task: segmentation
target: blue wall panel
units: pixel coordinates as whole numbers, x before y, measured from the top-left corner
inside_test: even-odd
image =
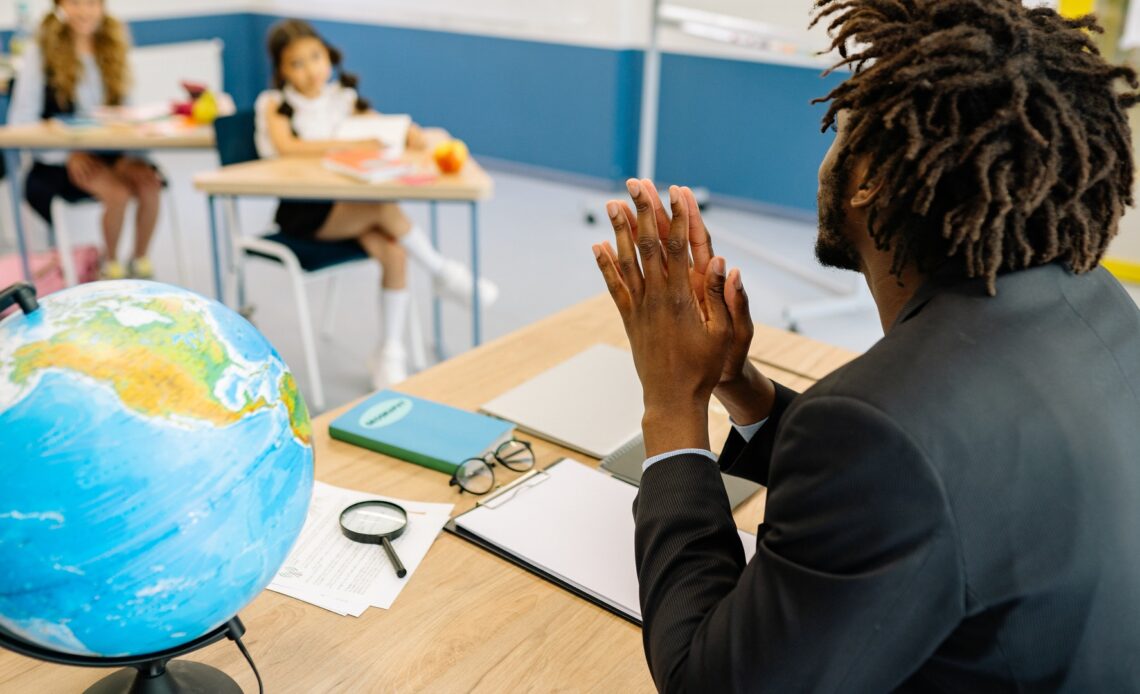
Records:
[[[318,21],[313,23],[324,38],[344,52],[347,68],[361,76],[361,92],[379,111],[412,113],[418,122],[443,127],[467,142],[473,151],[494,157],[606,179],[619,179],[632,171],[636,163],[636,112],[631,120],[627,100],[640,90],[640,57],[639,53],[440,32]],[[262,37],[273,19],[259,18]]]
[[[817,70],[768,64],[666,54],[662,62],[662,81],[657,163],[658,178],[673,183],[705,186],[715,193],[800,210],[815,210],[819,165],[833,137],[820,133],[820,121],[826,108],[809,104],[812,99],[826,94],[842,80],[837,75],[821,79]]]
[[[445,127],[478,154],[615,182],[636,174],[643,53],[331,21],[315,21],[318,31],[345,53],[347,67],[361,76],[361,93],[382,111],[411,113],[420,123]],[[816,171],[832,137],[818,133],[823,107],[808,103],[840,82],[838,75],[822,80],[816,70],[748,62],[677,55],[664,55],[656,175],[661,182],[705,186],[715,193],[799,211],[815,210]],[[264,48],[268,28],[280,18],[254,13],[133,21],[130,28],[138,45],[217,38],[225,41],[225,83],[240,107],[248,108],[270,79],[270,64]]]

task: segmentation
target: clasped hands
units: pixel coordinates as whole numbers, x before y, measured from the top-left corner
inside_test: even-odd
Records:
[[[774,386],[746,359],[754,330],[739,270],[726,271],[725,259],[714,255],[710,237],[691,189],[674,186],[669,191],[671,214],[665,211],[652,181],[631,179],[626,184],[637,212],[618,200],[607,202],[607,212],[614,230],[616,250],[607,242],[592,247],[611,296],[620,313],[631,344],[635,366],[642,384],[645,408],[643,423],[647,456],[688,448],[709,449],[707,416],[710,397],[715,393],[738,424],[749,424],[767,417],[774,398]]]

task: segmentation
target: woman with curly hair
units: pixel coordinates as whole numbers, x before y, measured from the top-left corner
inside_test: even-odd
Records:
[[[54,0],[54,10],[43,19],[37,41],[28,47],[23,68],[16,83],[8,121],[14,124],[87,114],[102,106],[120,106],[127,103],[130,79],[127,55],[131,42],[125,25],[107,13],[104,0]],[[58,195],[71,202],[93,196],[103,204],[102,228],[105,246],[100,276],[105,279],[131,277],[148,279],[154,275],[147,253],[158,218],[162,179],[154,166],[140,157],[122,152],[41,152],[28,175],[26,193],[29,204],[51,224],[51,200]],[[135,245],[126,269],[118,262],[118,247],[128,202],[137,199]]]

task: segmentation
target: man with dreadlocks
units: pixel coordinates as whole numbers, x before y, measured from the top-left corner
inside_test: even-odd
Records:
[[[716,256],[690,191],[671,188],[671,216],[661,207],[652,181],[628,182],[636,213],[617,200],[608,205],[617,243],[593,246],[598,263],[625,324],[644,391],[645,472],[635,508],[637,565],[648,663],[658,688],[669,691],[1140,691],[1140,311],[1099,263],[1131,198],[1133,167],[1125,108],[1138,101],[1134,71],[1106,64],[1089,38],[1094,19],[1067,20],[1048,9],[1028,9],[1017,0],[816,0],[817,21],[826,21],[852,76],[830,94],[824,125],[839,133],[821,169],[818,257],[826,264],[862,272],[871,288],[886,335],[871,350],[800,396],[771,382],[746,358],[753,328],[740,275]],[[712,393],[725,405],[736,425],[719,460],[722,469],[769,486],[755,557],[746,563],[709,444],[706,415]]]

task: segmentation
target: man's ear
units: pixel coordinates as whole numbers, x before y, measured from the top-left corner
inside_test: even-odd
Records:
[[[851,200],[851,207],[859,209],[869,206],[877,197],[881,191],[884,185],[883,179],[864,179]]]

